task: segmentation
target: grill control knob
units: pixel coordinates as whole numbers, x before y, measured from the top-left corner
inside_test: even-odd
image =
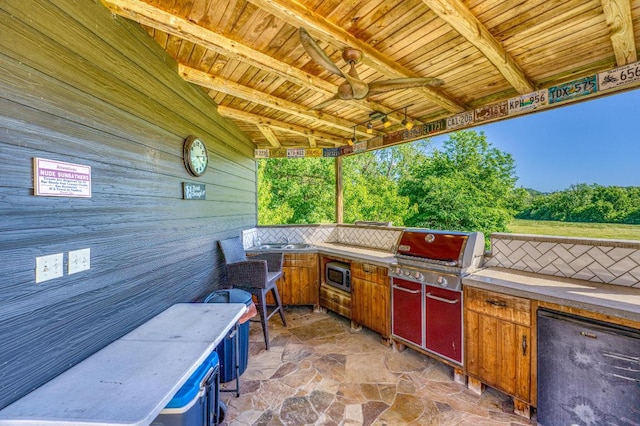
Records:
[[[405,276],[409,277],[411,276],[411,272],[409,270],[405,270],[404,273]]]
[[[424,276],[421,272],[417,271],[416,271],[414,275],[416,279],[420,281],[424,281]]]
[[[398,267],[396,267],[395,270],[395,274],[398,275],[402,275],[402,269]]]
[[[446,278],[442,276],[438,276],[436,280],[437,284],[443,287],[447,287],[448,283],[447,279]]]

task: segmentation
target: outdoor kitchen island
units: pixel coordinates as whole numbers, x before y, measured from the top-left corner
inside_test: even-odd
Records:
[[[537,313],[546,309],[599,321],[633,330],[640,330],[640,283],[638,279],[640,268],[640,243],[631,241],[578,239],[508,234],[492,234],[492,252],[485,254],[482,266],[461,276],[463,310],[463,365],[451,363],[460,381],[467,380],[469,389],[481,394],[484,386],[489,386],[513,397],[515,412],[524,417],[531,417],[531,407],[538,407],[540,395],[548,393],[550,387],[538,388],[537,362],[540,351],[537,345],[538,329]],[[329,260],[338,260],[350,263],[353,276],[354,264],[365,262],[400,276],[393,254],[393,243],[385,247],[374,242],[397,239],[403,231],[399,228],[378,229],[337,224],[336,231],[327,226],[257,228],[263,238],[270,238],[270,232],[291,241],[304,241],[308,243],[307,253],[318,253],[318,282],[311,283],[315,289],[324,284],[323,270]],[[361,311],[359,304],[384,306],[388,325],[391,321],[391,287],[388,279],[383,287],[384,297],[378,297],[381,293],[368,293],[363,300],[355,297],[353,282],[350,294],[340,301],[341,306],[332,310],[339,313],[344,310],[353,322],[353,313]],[[614,356],[599,362],[604,369],[618,368],[621,361]],[[416,270],[408,268],[413,274],[406,275],[414,280]],[[389,335],[363,324],[385,337]],[[640,372],[631,379],[640,382]],[[624,355],[625,363],[636,362]],[[319,235],[327,240],[313,240]],[[635,416],[640,419],[640,412],[629,414]],[[448,362],[436,354],[435,359]],[[640,371],[636,366],[628,371]],[[334,292],[347,293],[339,289]],[[405,309],[403,315],[411,313]]]
[[[37,389],[0,411],[0,426],[91,425],[122,425],[143,426],[151,423],[191,375],[205,360],[233,327],[246,309],[245,304],[217,304],[182,303],[176,304]]]

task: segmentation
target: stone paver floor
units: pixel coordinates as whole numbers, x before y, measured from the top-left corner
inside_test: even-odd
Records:
[[[271,344],[270,351],[265,351],[260,323],[252,322],[250,326],[249,363],[241,378],[241,394],[238,398],[232,393],[220,394],[229,407],[224,425],[398,425],[532,425],[536,423],[513,414],[513,408],[510,398],[490,388],[479,397],[454,380],[452,368],[410,349],[400,352],[383,344],[379,335],[366,329],[355,331],[350,328],[350,321],[333,313],[312,312],[309,307],[291,307],[286,310],[287,328],[283,327],[279,317],[275,316],[269,321]],[[226,384],[231,387],[236,386],[234,381]]]

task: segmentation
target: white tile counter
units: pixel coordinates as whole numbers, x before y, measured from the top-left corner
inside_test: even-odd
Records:
[[[587,281],[526,272],[509,269],[491,267],[477,271],[463,279],[463,285],[481,288],[502,293],[573,307],[612,316],[640,322],[640,289],[617,285],[603,284]]]
[[[22,398],[0,411],[0,426],[38,426],[57,425],[82,426],[149,425],[196,369],[211,353],[232,328],[247,308],[244,304],[213,304],[186,303],[174,305],[123,337],[104,348]]]

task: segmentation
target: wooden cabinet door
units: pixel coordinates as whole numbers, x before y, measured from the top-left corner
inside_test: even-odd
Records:
[[[502,304],[504,300],[500,294],[482,291],[479,299],[473,297],[478,295],[465,291],[465,340],[466,368],[467,374],[490,386],[500,390],[525,402],[530,402],[531,376],[531,327],[527,324],[520,324],[522,317],[522,305],[528,300],[507,296],[510,303]],[[493,315],[485,313],[497,307],[500,312]],[[502,318],[508,318],[516,321],[510,321]],[[487,310],[486,303],[491,308]]]
[[[317,254],[301,253],[284,253],[283,274],[276,284],[283,305],[319,305],[318,259]],[[270,293],[266,303],[274,303]]]
[[[466,328],[467,370],[468,375],[474,376],[484,383],[526,402],[530,401],[530,328],[474,312],[470,311],[467,314]]]
[[[352,290],[351,319],[355,322],[381,334],[385,338],[390,336],[390,290],[388,272],[387,268],[377,266],[359,262],[351,262]]]

